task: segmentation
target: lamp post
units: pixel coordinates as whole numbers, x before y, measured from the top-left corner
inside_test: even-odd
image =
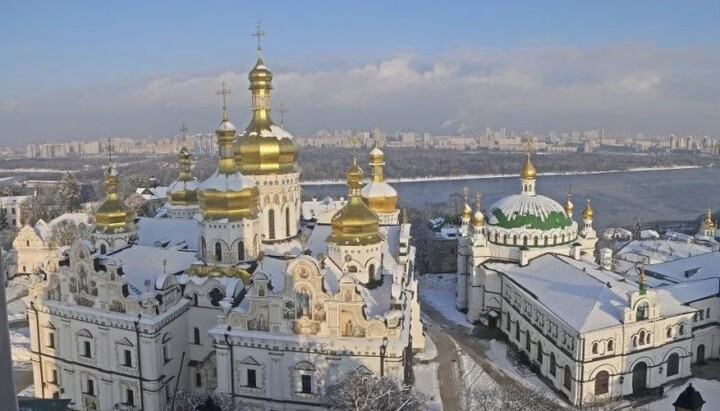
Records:
[[[675,411],[701,411],[705,402],[699,392],[695,390],[691,382],[686,389],[678,396],[677,400],[673,404]]]

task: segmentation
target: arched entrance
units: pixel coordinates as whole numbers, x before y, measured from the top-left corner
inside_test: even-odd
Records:
[[[704,344],[700,344],[697,348],[697,363],[701,364],[705,362],[705,348]]]
[[[636,364],[633,370],[632,383],[633,393],[643,392],[647,387],[646,383],[647,375],[647,364],[641,361]]]

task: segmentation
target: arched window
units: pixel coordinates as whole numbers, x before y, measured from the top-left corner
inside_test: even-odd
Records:
[[[105,244],[101,244],[100,249],[100,253],[104,255],[106,254],[107,250],[107,249]]]
[[[26,246],[29,247],[30,247],[30,241],[28,240],[26,240]]]
[[[557,236],[555,233],[553,236],[553,245],[557,244]]]
[[[564,369],[564,387],[569,390],[570,390],[571,384],[571,372],[570,368],[567,364]]]
[[[218,307],[220,302],[224,297],[223,293],[222,292],[219,288],[215,287],[210,291],[208,295],[212,306]]]
[[[503,243],[506,244],[507,244],[507,234],[504,234],[503,237]]]
[[[634,336],[632,340],[632,343],[633,347],[637,347],[637,336]]]
[[[239,241],[237,246],[238,250],[237,249],[238,255],[238,261],[242,261],[245,260],[245,252],[244,243],[243,241]]]
[[[648,313],[648,304],[647,302],[643,302],[639,304],[638,305],[636,311],[636,320],[638,321],[647,319]]]
[[[669,356],[667,363],[667,376],[670,376],[678,374],[679,370],[679,355],[676,353],[674,353]]]
[[[593,343],[592,346],[592,354],[597,354],[598,352],[598,343]]]
[[[666,338],[672,338],[672,328],[670,327],[669,326],[666,330]]]
[[[538,363],[542,364],[543,362],[543,356],[542,345],[540,341],[538,341],[537,346],[537,354],[536,356]]]
[[[508,311],[506,318],[506,329],[507,331],[511,331],[511,315]]]
[[[199,328],[195,327],[193,330],[193,343],[197,345],[201,344],[200,343],[200,332]]]
[[[613,340],[609,340],[607,344],[607,351],[611,352],[612,350],[613,352],[614,344]]]
[[[531,338],[529,330],[526,330],[525,333],[525,347],[529,354],[531,351]]]
[[[371,280],[374,279],[375,275],[375,265],[371,263],[368,269],[369,277]]]
[[[201,257],[204,258],[206,257],[206,242],[204,237],[201,237]]]
[[[556,376],[556,367],[557,367],[556,363],[556,359],[554,353],[551,353],[550,356],[550,373],[552,376]]]
[[[534,240],[534,246],[538,246],[538,237],[534,237],[533,242]]]
[[[517,245],[517,235],[513,235],[513,245]]]
[[[290,231],[290,211],[289,207],[287,208],[286,209],[285,216],[286,236],[286,237],[290,237],[291,236]]]
[[[526,246],[528,245],[528,240],[527,236],[523,236],[523,245]]]
[[[275,213],[274,209],[270,209],[268,212],[268,237],[270,240],[275,239]]]
[[[215,257],[216,261],[222,261],[222,247],[220,243],[221,242],[216,242],[215,245]]]
[[[595,395],[605,394],[608,393],[609,383],[609,373],[606,371],[600,371],[595,378]]]
[[[356,266],[352,265],[351,264],[348,268],[348,272],[353,273],[357,273],[358,271]]]
[[[544,245],[547,246],[548,244],[548,236],[546,236],[548,235],[544,236]]]
[[[684,324],[680,324],[679,329],[679,335],[684,335],[685,329],[685,328]]]
[[[652,333],[647,333],[646,335],[645,344],[650,344],[651,340],[651,337]]]
[[[645,344],[645,332],[644,330],[640,332],[639,337],[639,344],[641,345]]]

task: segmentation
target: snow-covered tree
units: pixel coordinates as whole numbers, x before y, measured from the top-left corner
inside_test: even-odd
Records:
[[[87,234],[88,228],[85,224],[76,222],[69,220],[64,220],[53,225],[51,232],[50,241],[51,247],[59,247],[71,245],[74,241],[83,237]]]
[[[22,224],[27,224],[33,226],[41,219],[46,220],[48,216],[47,210],[45,206],[41,201],[39,197],[35,196],[31,196],[24,201],[20,206],[21,212]]]
[[[125,200],[125,204],[133,210],[137,216],[146,216],[145,202],[144,198],[140,194],[136,193],[133,193]]]
[[[379,377],[369,373],[365,373],[359,370],[351,372],[340,382],[329,387],[323,398],[323,406],[332,411],[419,411],[427,409],[427,400],[422,394],[415,391],[409,386],[402,385],[395,379],[387,376]]]
[[[244,404],[240,403],[237,400],[233,401],[231,394],[222,393],[218,393],[214,391],[190,387],[185,388],[181,388],[176,394],[173,402],[172,399],[166,408],[166,411],[244,411],[248,409]]]
[[[80,187],[77,180],[73,174],[66,172],[63,176],[56,194],[57,201],[64,212],[72,212],[77,211],[80,207]]]
[[[0,206],[0,231],[2,231],[6,230],[10,228],[10,226],[7,220],[7,211],[4,207]]]

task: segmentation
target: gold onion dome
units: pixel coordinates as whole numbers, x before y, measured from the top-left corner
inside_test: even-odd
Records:
[[[480,193],[477,193],[476,198],[476,210],[473,216],[473,225],[476,227],[481,227],[485,225],[485,219],[484,215],[481,210]]]
[[[702,228],[706,230],[711,230],[715,228],[715,225],[712,219],[712,211],[709,207],[702,225]]]
[[[526,159],[523,168],[521,172],[521,178],[524,179],[534,179],[537,177],[537,173],[536,169],[532,163],[530,156],[531,158],[530,152],[526,153]]]
[[[95,230],[102,233],[122,233],[134,230],[134,214],[131,208],[124,204],[117,191],[118,179],[118,174],[114,164],[111,161],[108,167],[105,171],[104,175],[107,193],[106,198],[102,205],[95,211],[94,215],[96,223]]]
[[[570,190],[571,189],[568,189],[567,198],[564,207],[565,210],[567,215],[570,216],[572,215],[574,208],[574,206],[571,200],[572,194]]]
[[[379,230],[379,220],[377,215],[370,209],[366,205],[362,200],[360,194],[363,172],[357,163],[357,159],[353,156],[353,163],[347,173],[347,182],[349,194],[349,199],[346,205],[337,212],[331,219],[332,233],[327,237],[327,242],[340,245],[363,245],[376,244],[383,241],[383,237]]]
[[[294,173],[298,171],[297,162],[297,146],[291,134],[274,124],[270,116],[271,106],[272,73],[263,63],[262,58],[258,57],[257,63],[248,75],[252,99],[252,120],[245,130],[238,135],[235,145],[235,160],[241,173],[249,175],[278,174]]]
[[[177,180],[169,185],[167,194],[169,203],[175,205],[193,205],[197,204],[197,193],[198,183],[191,173],[192,158],[186,146],[184,144],[178,155],[178,161],[180,168],[180,173]]]
[[[397,209],[398,196],[396,190],[389,184],[385,182],[383,169],[384,163],[384,153],[378,148],[377,143],[369,155],[372,172],[372,179],[361,189],[361,196],[366,205],[372,210],[378,213],[394,213]]]
[[[218,167],[213,175],[199,185],[198,202],[205,220],[217,220],[226,219],[230,221],[237,221],[248,218],[252,219],[257,217],[258,209],[259,190],[253,180],[238,172],[235,162],[233,148],[233,142],[236,132],[235,126],[229,121],[225,99],[229,92],[223,83],[223,88],[220,93],[223,97],[223,120],[216,131],[219,149],[219,160]]]
[[[582,215],[583,215],[583,219],[584,219],[588,220],[593,219],[594,213],[594,211],[591,205],[591,201],[589,195],[586,200],[586,205]]]

